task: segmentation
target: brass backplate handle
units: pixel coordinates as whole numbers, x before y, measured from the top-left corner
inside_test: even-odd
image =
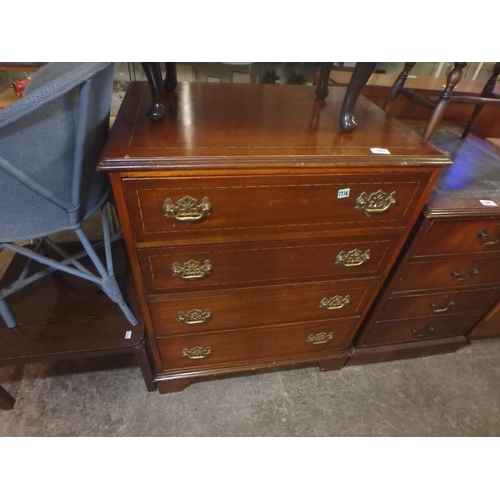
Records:
[[[315,334],[310,334],[307,338],[306,342],[309,342],[315,344],[323,344],[331,340],[333,340],[333,334],[332,332],[328,333],[322,332],[321,333]]]
[[[348,295],[344,297],[337,295],[330,298],[325,297],[320,301],[319,308],[325,308],[329,310],[333,310],[340,309],[344,307],[350,303],[350,296]]]
[[[370,259],[370,248],[364,252],[358,249],[355,249],[347,252],[342,251],[337,255],[336,260],[336,264],[342,265],[345,267],[353,267],[361,265]]]
[[[429,305],[433,310],[434,313],[442,313],[448,311],[450,307],[454,306],[456,304],[451,300],[450,300],[445,307],[440,308],[437,303],[433,302],[432,301]]]
[[[182,356],[191,359],[201,359],[205,358],[209,355],[211,354],[211,347],[209,346],[205,348],[196,346],[197,347],[189,348],[183,348],[181,352]]]
[[[193,280],[200,279],[212,273],[212,266],[209,260],[206,260],[202,265],[199,261],[191,260],[182,265],[175,261],[172,267],[172,276],[180,277],[186,280]]]
[[[494,245],[499,243],[500,241],[500,237],[498,238],[494,241],[486,241],[487,236],[488,238],[488,233],[487,229],[484,229],[477,234],[477,237],[480,238],[482,244],[483,243],[485,245]]]
[[[183,310],[178,312],[178,321],[184,323],[188,325],[193,325],[207,323],[212,317],[212,312],[209,308],[204,311],[196,309],[193,309],[184,314]]]
[[[381,190],[375,192],[368,195],[365,191],[356,199],[356,209],[364,211],[368,215],[381,213],[387,211],[392,205],[396,203],[396,193],[394,190],[392,193],[388,194]]]
[[[189,224],[206,219],[212,212],[212,206],[208,197],[203,198],[199,205],[196,199],[189,196],[185,196],[174,204],[170,198],[168,198],[164,201],[163,210],[165,217],[174,219],[185,224]]]
[[[470,272],[468,276],[463,276],[457,271],[452,271],[450,274],[455,280],[460,281],[468,280],[474,276],[479,274],[479,272],[477,268],[473,268]]]

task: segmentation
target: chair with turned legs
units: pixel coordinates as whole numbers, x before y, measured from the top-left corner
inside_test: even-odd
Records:
[[[464,104],[475,104],[475,108],[461,138],[465,139],[472,129],[476,119],[485,105],[496,105],[500,104],[500,95],[494,93],[494,88],[498,81],[500,74],[500,63],[496,63],[491,76],[487,82],[479,96],[465,95],[456,96],[452,94],[457,85],[461,81],[463,74],[463,70],[467,64],[463,62],[455,62],[453,69],[448,73],[445,87],[439,98],[435,102],[403,87],[408,77],[410,72],[416,63],[409,63],[407,62],[395,82],[384,105],[384,111],[389,112],[395,100],[399,94],[403,94],[414,102],[425,106],[432,110],[432,114],[428,121],[423,135],[424,139],[429,140],[432,136],[436,128],[443,118],[446,110],[450,103]]]

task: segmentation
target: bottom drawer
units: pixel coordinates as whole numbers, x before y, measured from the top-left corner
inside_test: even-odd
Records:
[[[387,344],[411,342],[443,337],[464,335],[472,326],[479,319],[480,315],[474,314],[461,315],[449,316],[445,318],[410,320],[402,322],[382,322],[378,323],[373,327],[361,347],[382,345]]]
[[[166,337],[157,339],[162,363],[164,370],[177,369],[188,369],[200,366],[204,366],[294,357],[348,347],[357,318],[350,318],[279,326],[267,328],[236,330],[210,334],[197,334],[174,337]]]

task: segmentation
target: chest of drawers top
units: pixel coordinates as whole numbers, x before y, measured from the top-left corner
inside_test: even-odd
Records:
[[[354,172],[357,167],[398,167],[403,170],[415,167],[434,167],[452,164],[449,158],[399,121],[389,117],[379,108],[363,97],[359,98],[356,110],[359,126],[355,133],[347,134],[340,131],[339,120],[344,88],[332,87],[328,100],[315,100],[314,87],[295,85],[234,84],[212,83],[179,83],[177,90],[167,94],[167,119],[161,123],[153,123],[146,117],[151,98],[147,82],[131,82],[113,127],[99,169],[107,171],[141,171],[170,170],[172,176],[191,168],[230,169],[235,168],[240,171],[247,167],[280,168],[343,167]],[[373,152],[372,148],[385,149],[389,154]]]
[[[432,143],[441,150],[447,153],[454,164],[442,169],[424,209],[423,213],[426,217],[434,219],[457,218],[483,218],[500,216],[500,151],[492,145],[472,135],[464,141],[460,140],[461,130],[454,126],[440,126],[432,137]],[[415,126],[415,130],[420,133],[421,127]]]

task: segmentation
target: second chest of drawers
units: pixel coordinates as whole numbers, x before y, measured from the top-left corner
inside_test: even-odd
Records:
[[[357,364],[452,351],[466,344],[468,333],[500,298],[500,173],[500,157],[495,151],[483,149],[487,146],[475,137],[462,142],[453,129],[444,128],[437,133],[435,139],[441,145],[455,151],[455,164],[443,171],[408,244],[384,291],[378,298],[354,342],[353,356],[348,364]]]

